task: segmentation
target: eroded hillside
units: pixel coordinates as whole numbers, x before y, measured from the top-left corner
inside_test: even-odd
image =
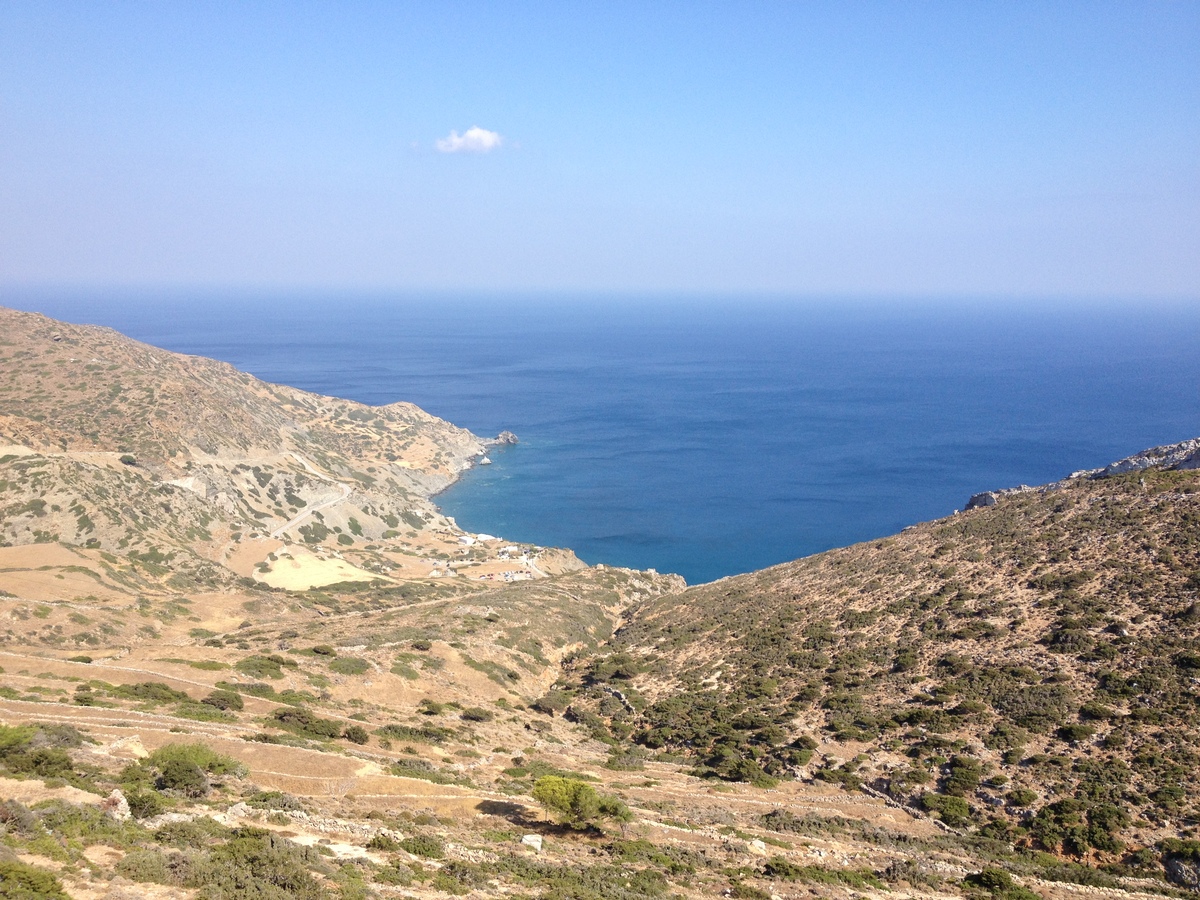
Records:
[[[223,364],[159,351],[105,330],[0,309],[0,884],[0,897],[260,899],[470,896],[586,900],[796,897],[1061,900],[1091,893],[1178,897],[1200,886],[1197,732],[1200,518],[1197,473],[1156,468],[989,498],[996,504],[881,540],[689,590],[677,576],[582,565],[571,553],[464,534],[428,499],[482,452],[487,443],[404,403],[375,408],[264,383]]]
[[[348,581],[404,582],[416,578],[453,577],[461,567],[466,577],[530,578],[580,567],[570,554],[496,541],[476,542],[439,513],[428,497],[446,486],[490,444],[405,402],[373,407],[269,384],[220,362],[168,352],[132,340],[109,329],[58,322],[35,314],[0,309],[0,539],[9,546],[62,543],[84,554],[80,563],[105,577],[121,569],[131,584],[186,590],[228,588],[241,576],[288,589]]]
[[[1000,495],[995,505],[911,528],[898,535],[657,598],[633,610],[605,657],[583,661],[560,687],[576,718],[632,747],[685,754],[700,775],[769,785],[776,779],[815,779],[876,792],[961,830],[1082,860],[1120,866],[1132,849],[1167,846],[1196,834],[1200,815],[1200,471],[1157,468],[1100,478],[1078,477],[1043,490]]]

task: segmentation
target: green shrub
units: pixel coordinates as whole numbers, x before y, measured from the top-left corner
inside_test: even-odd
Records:
[[[1074,744],[1086,740],[1095,735],[1096,731],[1094,727],[1084,724],[1068,724],[1058,728],[1056,733],[1059,738],[1066,742]]]
[[[982,767],[979,762],[969,757],[955,756],[950,760],[947,777],[944,782],[944,791],[947,795],[961,797],[976,790],[979,786],[982,774]]]
[[[215,751],[201,743],[172,743],[163,746],[148,756],[145,762],[161,768],[171,761],[182,761],[187,762],[210,774],[243,777],[247,770],[243,765],[233,758]]]
[[[218,682],[217,687],[223,690],[234,691],[232,692],[263,698],[273,698],[277,696],[275,690],[271,685],[261,682],[236,683],[222,682]]]
[[[769,859],[764,865],[763,872],[767,877],[790,881],[801,881],[820,884],[838,884],[861,889],[867,887],[882,889],[884,885],[872,871],[861,869],[832,869],[821,866],[804,866],[796,864],[784,858],[776,856]]]
[[[196,702],[188,701],[177,706],[174,712],[174,716],[205,722],[236,722],[237,718],[235,715],[203,702]]]
[[[124,794],[132,815],[136,819],[143,819],[152,818],[162,813],[166,807],[162,797],[156,792],[149,790],[134,789],[126,790]]]
[[[598,794],[591,785],[575,779],[554,775],[548,775],[536,780],[532,792],[532,797],[548,811],[557,815],[566,822],[576,827],[582,827],[594,824],[599,818],[611,819],[622,824],[632,821],[632,813],[625,804],[615,797]]]
[[[969,823],[971,809],[967,801],[960,797],[928,793],[923,796],[921,801],[923,808],[930,812],[934,812],[948,825],[952,827],[962,827]]]
[[[0,900],[70,900],[58,878],[50,872],[15,860],[0,860]]]
[[[400,842],[400,847],[407,852],[414,855],[432,859],[442,859],[445,855],[443,842],[438,838],[427,835],[415,834],[404,838]]]
[[[549,812],[556,814],[568,822],[577,826],[588,824],[599,816],[599,795],[589,784],[572,779],[552,775],[539,778],[533,788],[532,797]]]
[[[375,732],[377,737],[389,740],[412,741],[436,744],[443,743],[454,734],[449,728],[428,725],[417,727],[398,724],[389,724],[380,728]]]
[[[338,657],[330,662],[329,666],[330,670],[336,673],[346,675],[358,675],[370,671],[371,667],[369,662],[364,659],[353,657]]]
[[[1009,804],[1019,807],[1028,807],[1037,799],[1037,795],[1034,791],[1022,788],[1018,788],[1008,792],[1005,797]]]
[[[277,791],[266,791],[253,794],[246,798],[245,802],[251,807],[259,809],[290,811],[301,811],[304,807],[298,798],[288,793]]]
[[[210,846],[218,840],[226,838],[232,833],[230,829],[220,824],[210,817],[202,816],[195,819],[164,824],[153,833],[156,842],[180,849],[200,849]]]
[[[967,876],[964,880],[966,886],[986,891],[997,900],[1041,900],[1039,895],[1016,884],[1012,879],[1008,872],[994,867],[989,867],[979,872]]]
[[[136,849],[126,854],[115,866],[116,873],[135,882],[145,883],[172,884],[175,880],[167,856],[158,850]]]
[[[115,695],[155,703],[185,701],[191,699],[186,692],[176,690],[161,682],[140,682],[128,685],[118,685],[111,688],[109,692]]]
[[[531,703],[530,707],[536,711],[549,715],[562,712],[570,705],[572,697],[563,691],[553,690]]]
[[[382,851],[396,851],[402,848],[400,842],[389,834],[381,832],[374,835],[366,844],[367,849]]]
[[[299,847],[284,838],[261,829],[247,827],[236,829],[229,841],[209,852],[206,858],[195,862],[185,886],[200,887],[224,900],[326,900],[327,894],[309,871],[309,867],[322,865],[317,852]]]
[[[399,862],[395,862],[376,871],[373,878],[378,883],[396,886],[410,886],[413,882],[413,874],[411,869]]]
[[[463,720],[471,722],[482,723],[492,721],[495,717],[494,713],[482,707],[468,707],[461,712],[460,716]]]
[[[358,745],[364,745],[368,743],[369,739],[369,734],[366,729],[358,725],[348,726],[342,733],[342,737]]]
[[[968,876],[963,880],[969,885],[982,888],[991,892],[1002,891],[1011,888],[1014,884],[1010,874],[1006,871],[995,868],[988,868]]]
[[[200,702],[223,711],[242,711],[244,707],[244,702],[239,694],[232,691],[218,689],[213,691]]]
[[[171,759],[163,766],[158,782],[160,789],[179,793],[187,797],[196,798],[205,796],[211,787],[204,771],[198,766],[184,759]]]
[[[731,885],[728,896],[737,900],[771,900],[771,895],[765,891],[740,881],[735,881]]]
[[[307,710],[297,708],[277,709],[272,716],[278,726],[302,735],[319,739],[334,739],[340,737],[344,729],[340,722],[321,718]]]
[[[297,668],[298,662],[275,654],[263,655],[255,655],[242,659],[235,664],[235,669],[252,677],[259,678],[265,677],[277,680],[283,678],[283,667]]]

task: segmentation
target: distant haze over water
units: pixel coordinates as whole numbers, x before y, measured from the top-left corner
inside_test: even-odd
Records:
[[[405,399],[485,437],[510,428],[522,443],[492,454],[493,465],[474,469],[438,501],[464,528],[574,550],[586,561],[678,572],[694,583],[763,567],[830,548],[894,533],[910,523],[951,514],[975,491],[1056,480],[1077,469],[1097,467],[1147,447],[1200,436],[1200,306],[981,304],[602,298],[400,296],[396,297],[183,295],[21,292],[9,289],[0,303],[73,321],[103,324],[167,349],[223,359],[266,380],[377,405]]]

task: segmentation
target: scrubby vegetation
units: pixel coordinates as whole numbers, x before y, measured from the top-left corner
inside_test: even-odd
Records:
[[[633,615],[605,655],[577,658],[568,678],[533,706],[546,714],[562,713],[608,743],[685,754],[699,775],[766,786],[781,778],[809,777],[878,790],[950,824],[1075,857],[1119,853],[1144,830],[1175,816],[1200,821],[1200,693],[1196,688],[1200,662],[1200,480],[1196,473],[1152,470],[1007,497],[999,504],[915,529],[905,535],[690,589],[683,596],[651,601]],[[818,749],[824,741],[861,746],[866,754],[848,761],[827,759]]]
[[[180,358],[113,335],[0,310],[0,423],[20,450],[0,455],[0,674],[0,896],[194,894],[201,898],[509,896],[541,900],[962,894],[971,900],[1021,900],[1078,887],[1177,896],[1200,889],[1200,649],[1200,475],[1157,470],[1001,496],[998,503],[874,542],[685,591],[674,577],[594,567],[542,548],[469,545],[426,497],[479,448],[474,438],[403,404],[374,408],[263,383],[215,363]],[[472,565],[537,557],[537,579],[504,583],[471,573]],[[310,564],[348,580],[314,587],[290,577]]]

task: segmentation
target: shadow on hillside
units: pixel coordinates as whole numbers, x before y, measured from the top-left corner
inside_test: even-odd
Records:
[[[485,800],[478,803],[475,808],[481,813],[502,818],[525,831],[546,836],[565,837],[591,833],[596,830],[590,827],[581,829],[540,818],[537,812],[522,804],[514,802]]]

